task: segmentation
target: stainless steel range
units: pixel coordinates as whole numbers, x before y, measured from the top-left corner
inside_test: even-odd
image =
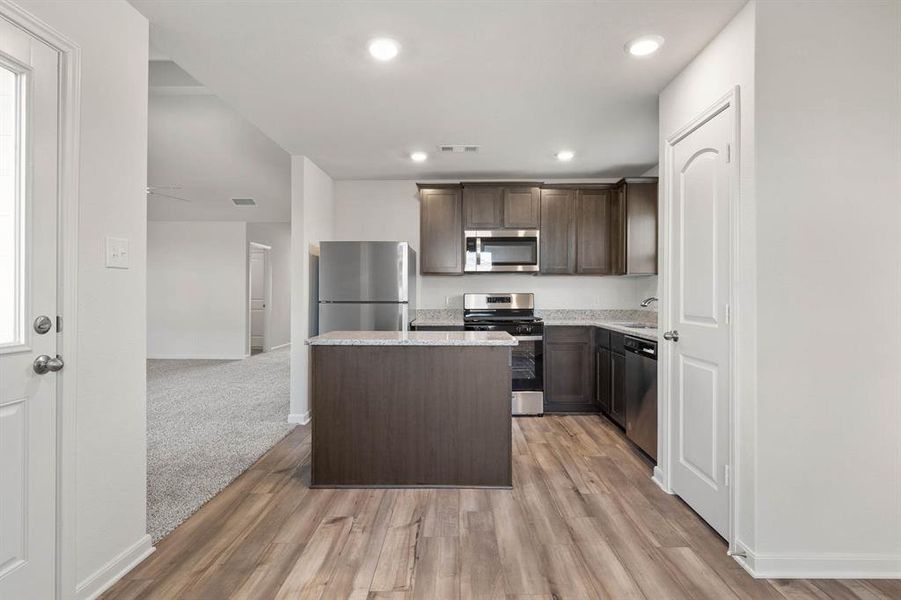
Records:
[[[464,294],[464,329],[472,331],[504,331],[515,337],[520,343],[512,349],[512,409],[514,415],[543,415],[543,319],[534,315],[534,296],[530,293],[492,294]]]

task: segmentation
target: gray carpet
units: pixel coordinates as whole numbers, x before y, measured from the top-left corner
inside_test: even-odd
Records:
[[[207,360],[149,360],[147,373],[148,495],[148,529],[155,544],[239,475],[293,428],[287,421],[289,410],[289,349],[285,348],[239,361]]]

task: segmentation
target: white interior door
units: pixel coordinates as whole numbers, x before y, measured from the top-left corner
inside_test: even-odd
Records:
[[[729,322],[730,284],[730,196],[734,169],[729,156],[733,139],[734,109],[728,104],[724,109],[707,120],[675,143],[671,155],[671,225],[670,250],[671,264],[669,324],[678,332],[678,341],[671,341],[671,387],[673,435],[672,489],[724,537],[728,539],[730,502],[727,484],[727,471],[730,458],[730,327]]]
[[[57,360],[57,194],[58,52],[0,18],[0,599],[47,599],[55,597],[55,521],[56,377],[52,369],[38,375],[33,367],[36,356]],[[47,330],[35,326],[36,317],[47,316]]]
[[[256,349],[267,351],[266,336],[268,302],[267,285],[267,249],[252,245],[250,257],[250,312],[251,334],[251,349]]]

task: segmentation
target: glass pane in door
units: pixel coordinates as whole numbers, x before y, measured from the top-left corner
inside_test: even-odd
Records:
[[[22,267],[23,263],[22,240],[23,205],[20,184],[20,159],[21,137],[19,111],[20,105],[18,75],[0,64],[0,346],[22,343],[23,304]]]

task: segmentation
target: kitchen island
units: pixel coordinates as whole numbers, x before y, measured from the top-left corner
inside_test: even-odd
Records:
[[[412,332],[358,331],[329,333],[306,340],[311,347],[312,487],[512,487],[511,347],[517,345],[516,339],[504,332]]]

